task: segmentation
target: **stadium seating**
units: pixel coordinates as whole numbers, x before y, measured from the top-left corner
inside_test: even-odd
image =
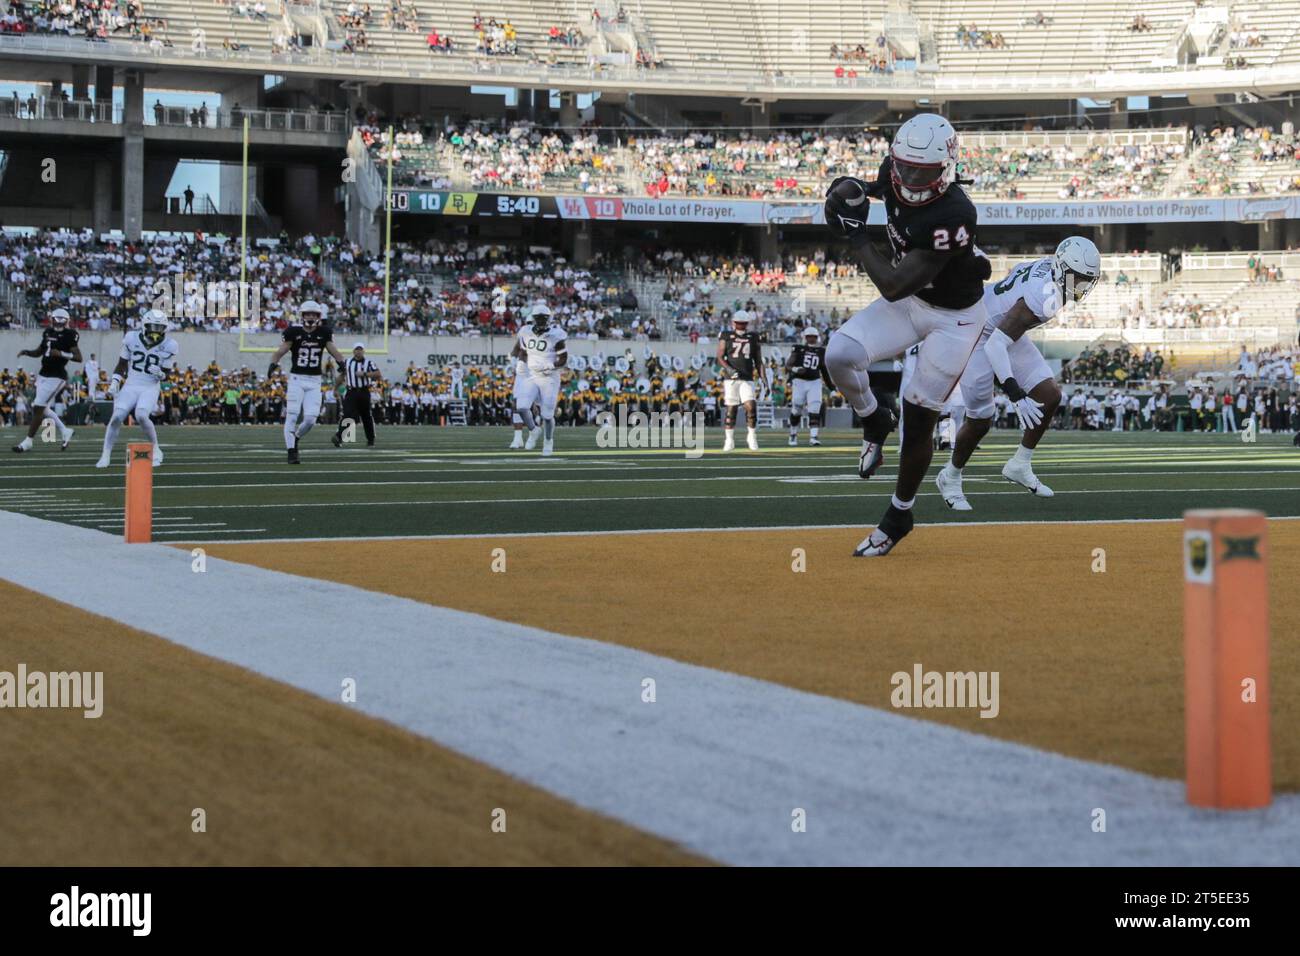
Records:
[[[600,134],[561,133],[530,145],[525,123],[513,131],[478,123],[471,130],[457,128],[454,141],[447,135],[399,139],[394,171],[396,185],[425,185],[440,178],[462,188],[490,191],[501,189],[546,192],[654,193],[779,198],[819,197],[824,182],[837,174],[873,178],[888,141],[878,133],[843,130],[722,133],[699,132],[669,136],[631,137],[619,144],[596,138]],[[1186,129],[1050,133],[985,133],[970,131],[963,133],[963,174],[975,180],[971,192],[979,198],[1054,201],[1061,199],[1169,195],[1169,186],[1196,182],[1196,176],[1183,172]],[[386,162],[384,131],[365,130],[364,138],[380,165]],[[1274,180],[1293,169],[1300,175],[1300,164],[1289,160],[1266,163]]]
[[[265,19],[249,16],[240,16],[237,11],[237,0],[222,4],[214,0],[149,0],[148,12],[166,20],[165,37],[177,48],[190,50],[194,41],[192,30],[199,29],[204,32],[204,44],[208,50],[218,50],[228,40],[252,51],[265,53],[270,50],[272,32],[282,32],[282,4],[287,0],[264,0],[267,10]],[[254,0],[248,0],[247,7],[252,8]]]

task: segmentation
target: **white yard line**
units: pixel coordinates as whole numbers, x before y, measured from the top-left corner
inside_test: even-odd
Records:
[[[670,659],[335,584],[208,558],[206,573],[192,574],[189,554],[157,545],[127,545],[99,532],[0,512],[0,532],[24,557],[0,570],[12,582],[337,702],[344,678],[357,679],[358,709],[411,730],[554,793],[720,861],[737,864],[856,864],[1293,865],[1300,861],[1300,796],[1281,796],[1267,812],[1222,815],[1187,808],[1180,783],[1070,758]],[[90,560],[103,572],[71,580],[64,572],[68,553]],[[140,600],[134,582],[150,580],[170,601]],[[1091,832],[1093,808],[1107,810],[1107,833]],[[656,680],[658,703],[641,702],[641,681]],[[796,807],[807,813],[807,832],[791,832]],[[108,673],[104,706],[112,708],[112,673]],[[863,680],[888,681],[888,674],[862,674]]]

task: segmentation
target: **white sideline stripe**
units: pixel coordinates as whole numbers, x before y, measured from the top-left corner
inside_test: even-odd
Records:
[[[851,524],[814,524],[731,527],[687,527],[570,531],[477,533],[454,533],[419,535],[403,535],[269,538],[243,543],[252,544],[275,543],[354,542],[401,540],[510,539],[514,538],[669,534],[692,533],[728,533],[862,529],[875,527],[869,523]],[[1110,525],[1164,523],[1182,523],[1182,517],[1168,518],[1071,519],[926,522],[919,527],[1022,526],[1077,525]],[[1300,520],[1300,515],[1277,516],[1269,515],[1269,521]],[[197,539],[193,543],[204,543]]]
[[[1284,795],[1266,812],[1233,815],[1196,811],[1184,805],[1182,783],[1073,759],[870,708],[590,640],[574,638],[341,585],[209,558],[205,574],[192,574],[189,555],[156,545],[125,545],[102,533],[0,512],[0,530],[25,556],[2,571],[13,582],[336,702],[343,677],[358,679],[360,708],[573,801],[723,862],[736,864],[1283,865],[1300,862],[1300,796]],[[92,559],[103,573],[72,580],[61,573],[71,552]],[[131,584],[144,578],[182,601],[139,601]],[[1108,833],[1100,836],[1090,829],[1092,808],[1107,809]],[[807,833],[791,833],[791,811],[799,806],[808,812]],[[656,679],[659,702],[641,702],[641,680]]]
[[[251,529],[239,529],[213,530],[202,532],[205,534],[244,534],[262,532],[267,529],[249,528]],[[153,530],[151,534],[155,537],[173,535],[186,535],[190,534],[190,529],[181,529]]]
[[[627,496],[604,495],[593,498],[583,496],[579,486],[573,495],[546,497],[460,499],[442,499],[425,502],[414,502],[395,499],[384,504],[490,505],[569,502],[588,506],[608,502],[706,500],[715,501],[731,501],[810,498],[867,498],[892,497],[893,491],[866,492],[859,494],[836,492],[814,495],[771,494],[657,495]],[[1258,487],[1229,486],[1190,488],[1121,488],[1063,489],[1055,492],[1056,497],[1087,495],[1110,495],[1269,492],[1300,492],[1300,486],[1277,485]],[[179,491],[219,488],[336,488],[335,484],[328,482],[291,483],[188,485],[154,485],[154,490]],[[439,485],[443,482],[349,482],[345,487],[404,486],[416,488]],[[347,507],[354,504],[346,501],[321,503],[286,501],[263,505],[268,507],[289,508],[310,506]],[[1021,490],[977,492],[967,497],[998,495],[1023,495],[1028,492]],[[76,487],[59,490],[68,491],[104,491],[102,488]],[[865,487],[881,487],[886,482],[860,482]],[[202,508],[207,506],[196,504],[176,507]],[[651,481],[673,481],[677,479],[651,479]],[[824,486],[835,487],[833,482],[825,482]],[[240,504],[236,507],[258,507]]]

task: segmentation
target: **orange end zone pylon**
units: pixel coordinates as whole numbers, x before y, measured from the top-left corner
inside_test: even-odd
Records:
[[[126,543],[147,543],[151,542],[152,518],[152,468],[153,446],[149,443],[130,443],[127,448],[126,491],[124,533]]]
[[[1187,801],[1194,806],[1223,809],[1265,808],[1271,800],[1270,698],[1268,664],[1269,623],[1267,518],[1260,512],[1246,510],[1190,510],[1184,513],[1184,558],[1185,582],[1184,627]]]

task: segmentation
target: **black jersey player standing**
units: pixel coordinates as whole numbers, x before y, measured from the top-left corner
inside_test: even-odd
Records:
[[[52,407],[56,400],[67,391],[68,379],[67,366],[69,361],[82,362],[82,356],[79,347],[79,334],[71,327],[69,313],[60,307],[50,311],[48,327],[43,330],[40,344],[36,348],[18,351],[20,357],[40,358],[41,362],[36,378],[36,392],[33,403],[33,412],[27,435],[11,450],[21,453],[32,449],[34,440],[44,418],[51,419],[59,432],[61,448],[66,451],[74,432],[64,424]]]
[[[801,331],[798,341],[784,365],[791,378],[791,404],[789,446],[797,445],[798,430],[805,421],[808,426],[811,446],[819,446],[820,415],[822,408],[822,381],[833,390],[835,386],[827,373],[825,359],[825,347],[821,345],[821,335],[816,327],[810,325]]]
[[[855,548],[855,557],[886,556],[913,527],[912,504],[932,459],[932,434],[939,415],[978,343],[985,321],[982,284],[991,274],[990,262],[976,247],[976,209],[957,182],[957,132],[938,114],[918,114],[901,126],[873,184],[841,177],[830,185],[825,206],[827,224],[846,239],[882,297],[854,315],[830,337],[826,358],[830,377],[863,421],[863,443],[859,461],[859,476],[869,479],[883,461],[883,444],[897,420],[871,393],[868,370],[873,362],[895,358],[919,342],[916,368],[902,392],[903,435],[897,484],[891,503],[874,531]],[[868,206],[873,198],[884,204],[889,253],[875,246],[867,232]]]
[[[752,319],[747,311],[739,308],[732,316],[731,327],[721,332],[716,357],[722,368],[724,379],[724,403],[725,407],[723,452],[734,450],[734,434],[738,406],[743,404],[746,412],[747,430],[747,446],[752,451],[757,451],[755,374],[761,367],[761,342],[759,334],[751,329]]]
[[[333,341],[331,329],[324,323],[326,307],[313,300],[308,300],[299,307],[300,324],[291,326],[283,332],[283,341],[271,358],[268,378],[275,373],[279,360],[287,353],[291,353],[291,366],[287,384],[284,432],[288,464],[300,463],[298,443],[313,427],[319,415],[322,402],[322,365],[327,351],[341,366],[344,360]]]

